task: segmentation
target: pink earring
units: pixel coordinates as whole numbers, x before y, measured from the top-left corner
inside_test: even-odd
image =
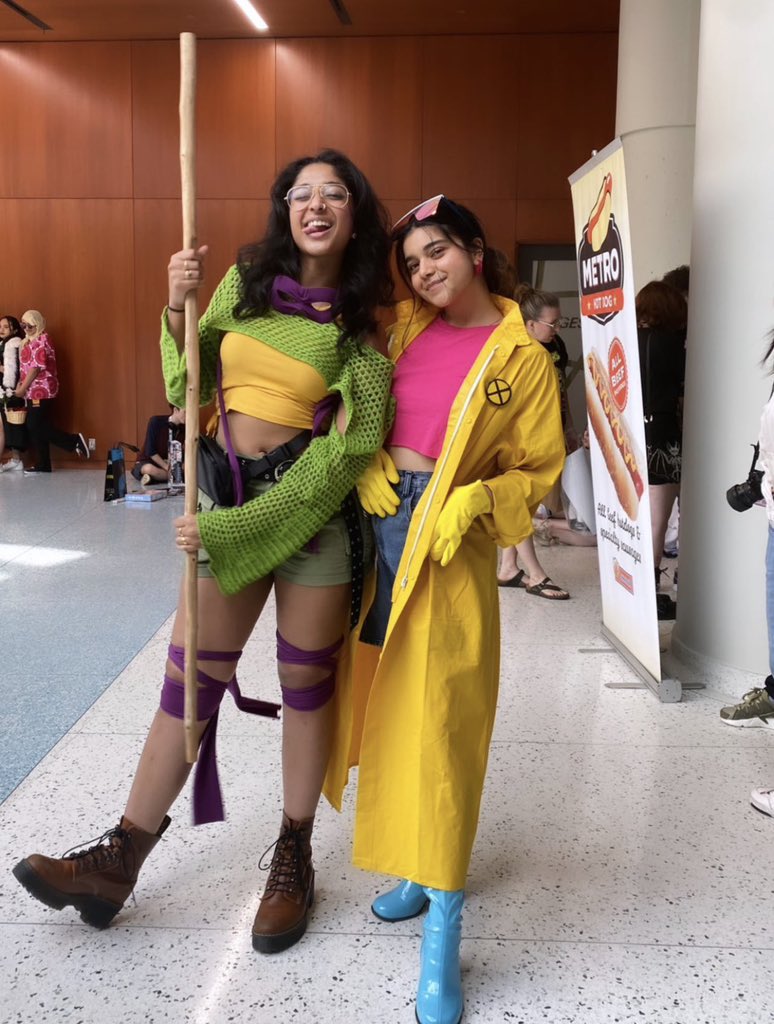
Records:
[[[481,276],[483,272],[483,260],[476,264],[474,274],[475,272],[475,276]]]

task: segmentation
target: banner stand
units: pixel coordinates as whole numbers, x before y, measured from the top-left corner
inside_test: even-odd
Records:
[[[700,682],[681,682],[675,678],[663,676],[660,682],[653,677],[648,671],[615,636],[609,629],[602,624],[601,632],[611,645],[641,679],[642,683],[606,683],[604,687],[612,689],[641,689],[647,686],[662,703],[677,703],[681,701],[683,691],[705,689],[705,684]]]
[[[662,703],[679,703],[682,697],[682,687],[679,680],[668,677],[664,677],[659,681],[638,661],[627,647],[602,623],[601,632],[605,638],[642,680],[642,684],[630,684],[624,683],[606,684],[607,688],[624,689],[639,688],[646,685]]]
[[[661,657],[647,470],[646,444],[625,167],[621,139],[616,139],[570,176],[575,230],[585,380],[602,611],[602,634],[661,702],[679,703],[683,691],[678,680],[663,676]]]

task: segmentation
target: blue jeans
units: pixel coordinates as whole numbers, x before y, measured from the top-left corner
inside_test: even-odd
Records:
[[[395,515],[382,518],[375,516],[371,517],[376,547],[377,567],[376,594],[360,635],[360,641],[378,646],[383,645],[391,610],[393,586],[403,551],[412,516],[428,484],[432,474],[428,472],[401,471],[395,489],[400,499],[400,505]]]

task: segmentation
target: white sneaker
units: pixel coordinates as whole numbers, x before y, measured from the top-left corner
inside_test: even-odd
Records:
[[[753,790],[750,798],[752,806],[763,813],[774,818],[774,789],[760,790]]]
[[[79,458],[90,459],[91,453],[89,449],[84,436],[82,433],[78,433],[75,451]]]
[[[23,468],[23,463],[18,459],[13,459],[0,466],[0,472],[7,473],[5,472],[21,471]]]

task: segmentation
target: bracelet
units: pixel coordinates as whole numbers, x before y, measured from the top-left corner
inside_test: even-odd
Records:
[[[181,313],[185,312],[184,308],[179,308],[168,305],[167,308],[169,312]]]

